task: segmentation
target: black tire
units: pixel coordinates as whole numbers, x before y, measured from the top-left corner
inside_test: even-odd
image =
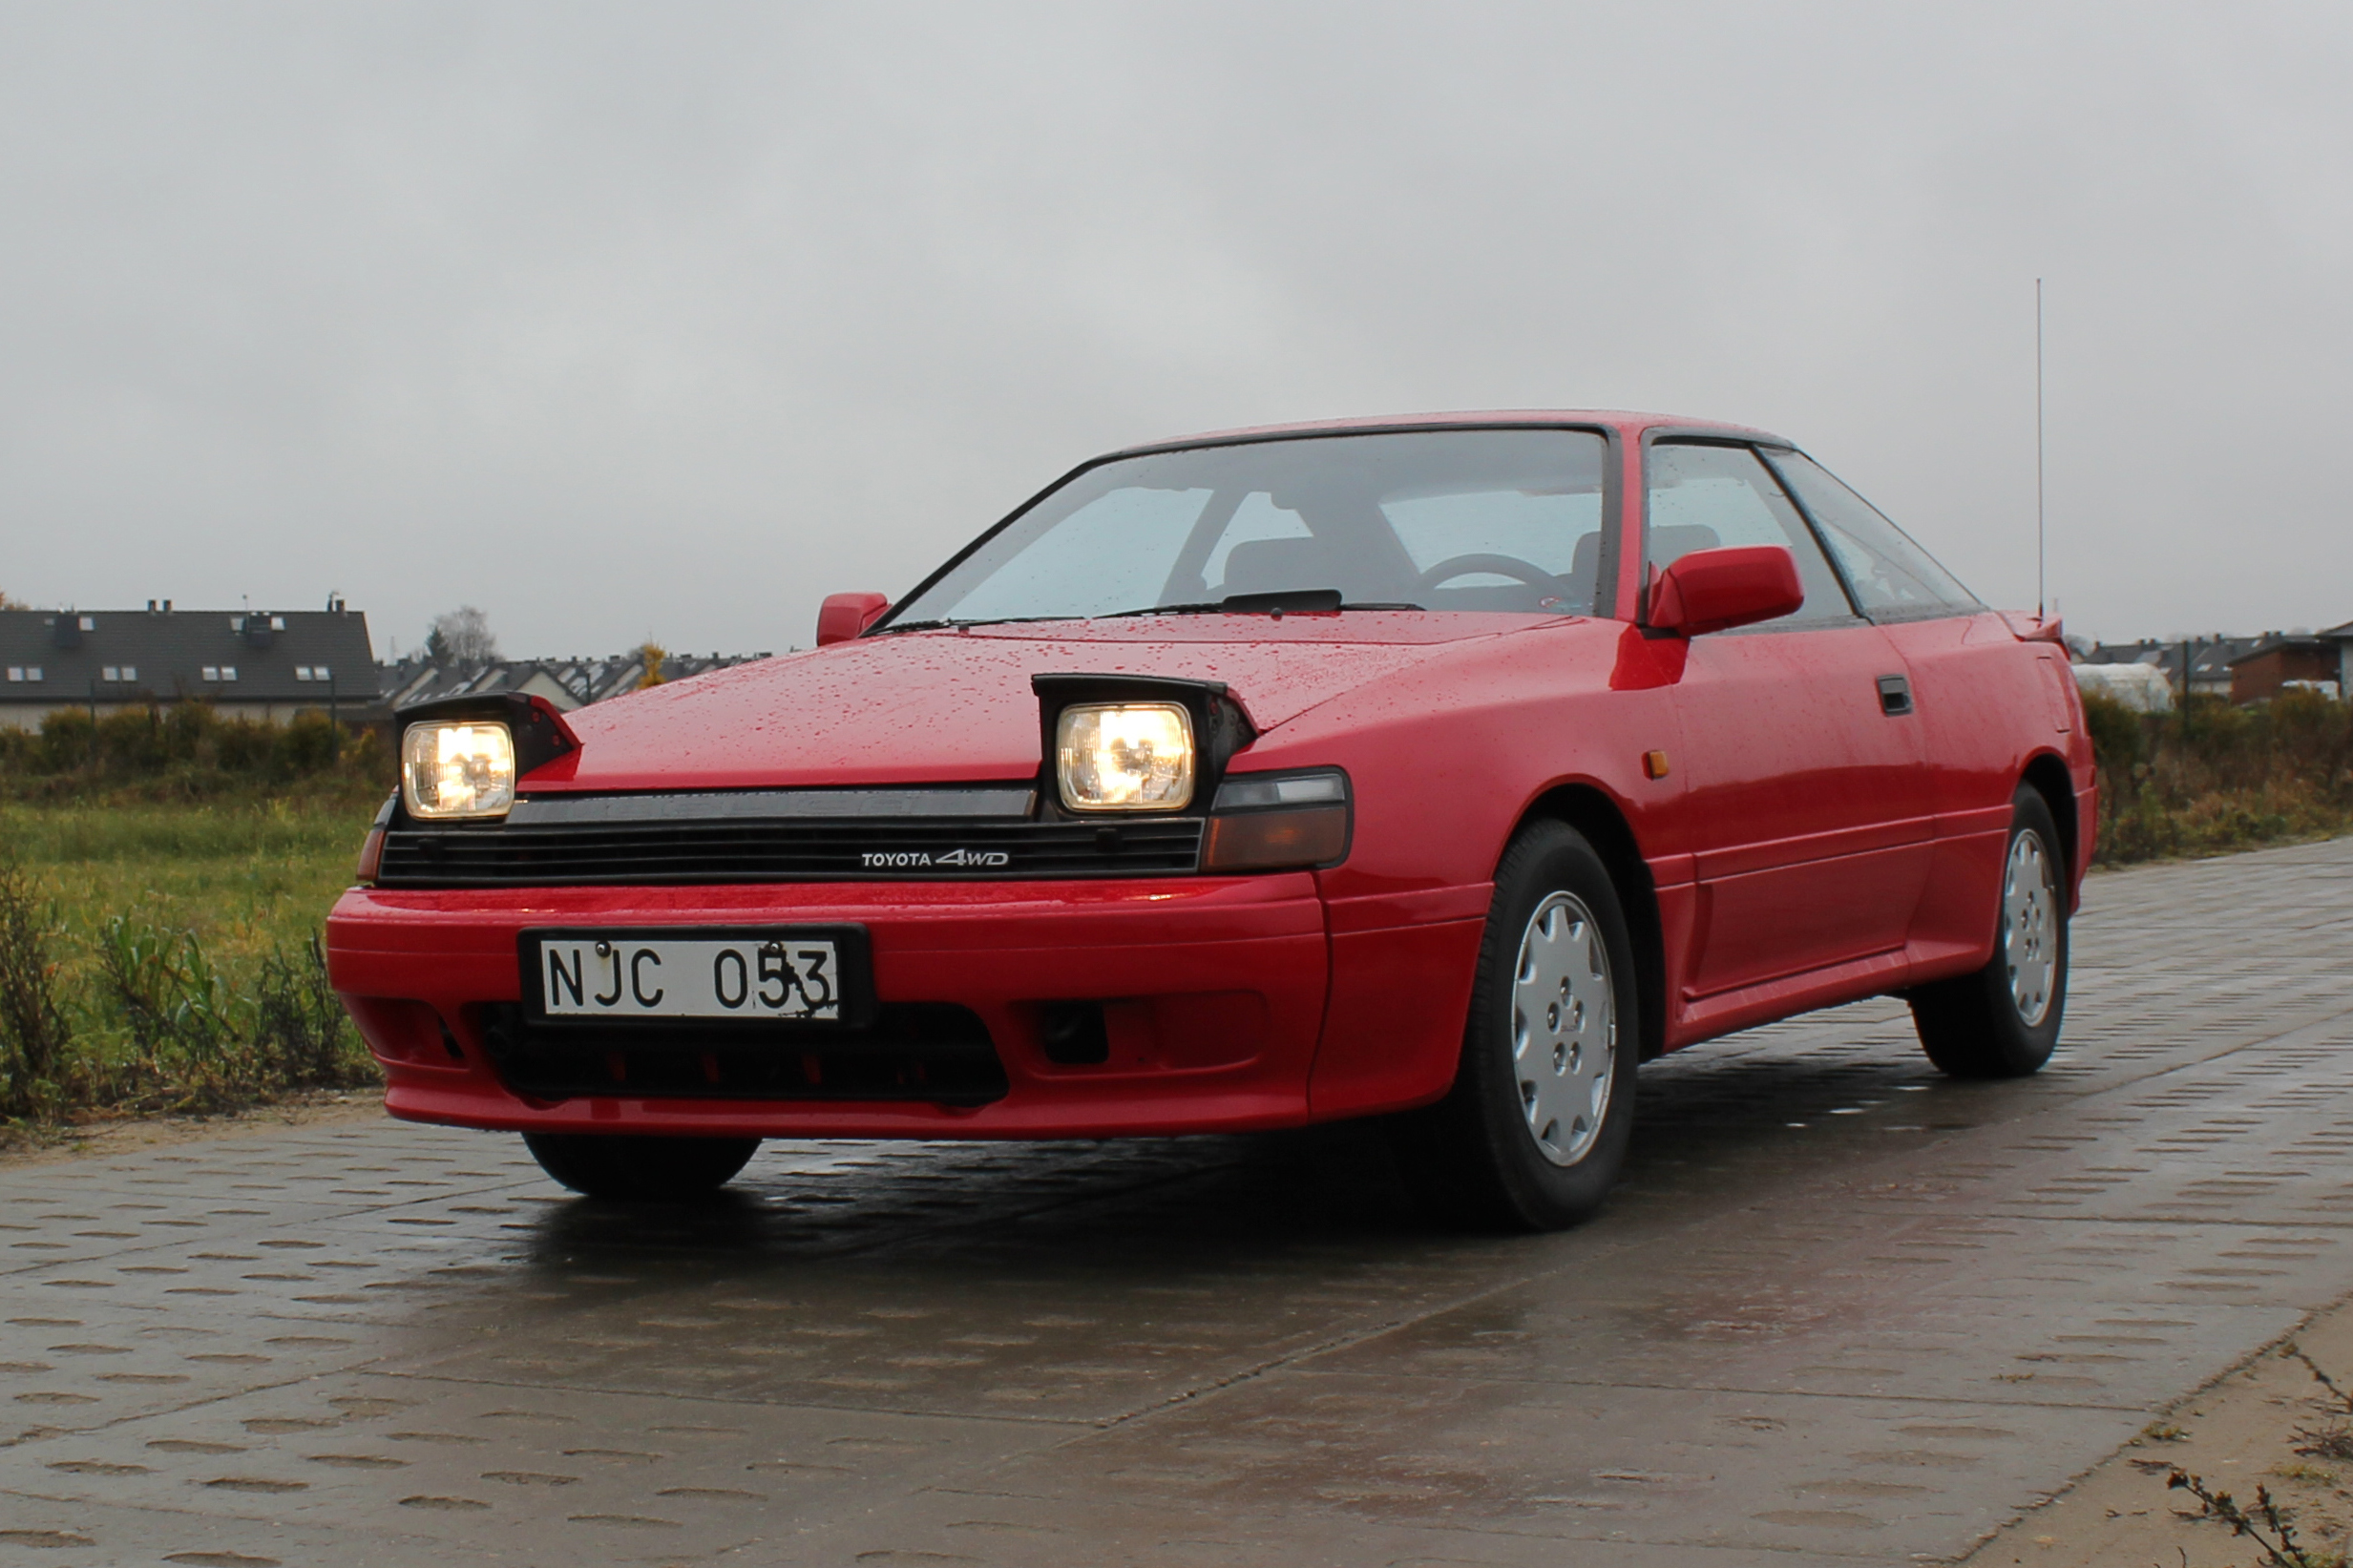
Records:
[[[672,1137],[631,1135],[524,1135],[524,1142],[549,1177],[576,1192],[600,1199],[675,1202],[705,1196],[728,1182],[746,1163],[759,1147],[759,1139]]]
[[[1965,1078],[2009,1078],[2034,1074],[2048,1060],[2059,1039],[2065,1005],[2069,946],[2066,888],[2069,874],[2055,824],[2046,801],[2031,787],[2022,786],[2014,797],[2012,826],[2006,847],[1994,950],[1988,964],[1979,972],[1916,988],[1907,994],[1922,1049],[1937,1067],[1949,1076]],[[2019,909],[2013,895],[2027,880],[2020,864],[2023,840],[2029,840],[2050,876],[2042,914],[2031,917]],[[2036,981],[2048,953],[2048,979]]]
[[[1579,1223],[1599,1209],[1624,1164],[1631,1136],[1640,1035],[1635,962],[1621,902],[1605,864],[1582,836],[1564,824],[1532,823],[1514,839],[1499,865],[1456,1080],[1445,1100],[1396,1123],[1398,1147],[1410,1179],[1452,1219],[1484,1228],[1546,1231]],[[1523,1053],[1516,1040],[1523,942],[1583,968],[1591,967],[1595,933],[1604,965],[1573,999],[1564,977],[1561,1003],[1609,1001],[1607,1019],[1581,1005],[1554,1019],[1537,1014]],[[1576,923],[1580,906],[1590,926],[1536,928],[1539,911]],[[1534,1119],[1542,1115],[1552,1131],[1549,1154]],[[1545,984],[1532,966],[1530,988]],[[1598,1098],[1598,1116],[1585,1119]]]

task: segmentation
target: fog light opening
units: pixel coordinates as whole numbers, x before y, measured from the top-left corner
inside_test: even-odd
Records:
[[[1047,1060],[1058,1065],[1100,1065],[1108,1060],[1109,1047],[1103,1004],[1099,1001],[1051,1001],[1040,1004],[1039,1021],[1040,1041]]]

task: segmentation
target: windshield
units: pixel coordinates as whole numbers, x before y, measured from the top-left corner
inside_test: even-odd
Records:
[[[1528,429],[1425,431],[1276,440],[1182,449],[1109,462],[1085,470],[1015,518],[891,616],[888,626],[1136,615],[1156,610],[1395,608],[1591,614],[1598,581],[1606,443],[1596,432]]]

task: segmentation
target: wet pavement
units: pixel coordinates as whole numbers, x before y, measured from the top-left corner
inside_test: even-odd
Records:
[[[0,1173],[0,1564],[768,1563],[1724,1565],[1944,1560],[2132,1437],[2159,1408],[2353,1288],[2353,840],[2097,878],[2080,924],[2067,1047],[2036,1080],[1948,1084],[1920,1056],[1900,1005],[1877,1001],[1753,1032],[1645,1067],[1634,1168],[1604,1218],[1561,1237],[1457,1238],[1419,1223],[1376,1140],[1357,1131],[1099,1145],[769,1144],[725,1202],[695,1211],[612,1209],[564,1196],[504,1137],[394,1125],[305,1130]]]

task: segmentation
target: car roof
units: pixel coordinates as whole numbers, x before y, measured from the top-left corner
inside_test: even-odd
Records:
[[[1205,446],[1322,435],[1469,428],[1581,426],[1612,428],[1628,438],[1653,429],[1671,429],[1679,433],[1709,434],[1791,446],[1787,439],[1762,429],[1722,422],[1650,412],[1597,409],[1507,409],[1369,416],[1229,429],[1138,444],[1104,453],[1106,459]]]

